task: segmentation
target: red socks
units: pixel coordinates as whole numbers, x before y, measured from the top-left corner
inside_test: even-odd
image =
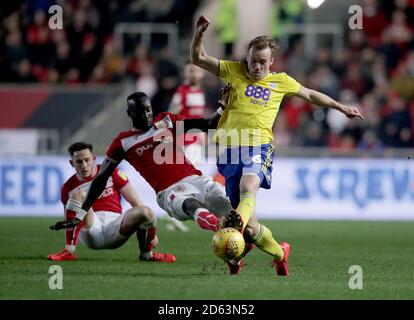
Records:
[[[200,208],[196,210],[194,217],[198,225],[203,229],[210,230],[216,232],[219,228],[218,223],[219,225],[219,220],[214,214],[210,213],[207,209],[201,208]]]

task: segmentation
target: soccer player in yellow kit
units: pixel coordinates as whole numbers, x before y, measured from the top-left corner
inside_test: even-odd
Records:
[[[274,40],[266,36],[259,36],[250,41],[245,61],[231,61],[219,60],[208,55],[203,47],[202,38],[210,23],[208,19],[201,14],[196,23],[196,28],[192,40],[190,57],[192,63],[219,77],[226,82],[231,83],[233,88],[227,106],[222,115],[218,124],[215,139],[217,143],[226,143],[226,149],[218,158],[218,170],[226,178],[226,191],[234,208],[227,217],[225,226],[232,226],[237,228],[244,234],[245,238],[267,253],[273,256],[277,274],[285,276],[289,274],[287,262],[290,251],[290,245],[285,242],[277,243],[269,229],[258,222],[254,214],[256,192],[260,187],[269,189],[271,184],[271,175],[274,149],[272,127],[278,112],[283,97],[295,95],[319,106],[335,109],[345,114],[348,118],[363,117],[357,108],[343,105],[324,94],[307,88],[301,85],[294,79],[285,73],[276,73],[269,70],[278,47]],[[230,273],[238,273],[242,266],[241,261],[228,262],[230,269]]]

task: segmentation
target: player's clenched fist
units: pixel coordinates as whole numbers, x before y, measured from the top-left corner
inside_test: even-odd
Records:
[[[197,18],[196,26],[197,32],[201,33],[201,34],[205,32],[205,31],[208,27],[210,23],[210,22],[204,15],[200,15],[198,19]]]

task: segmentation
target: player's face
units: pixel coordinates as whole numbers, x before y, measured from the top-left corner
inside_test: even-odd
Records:
[[[268,73],[271,66],[273,62],[273,58],[271,54],[271,49],[267,47],[267,48],[261,50],[257,50],[253,48],[250,48],[247,58],[247,62],[249,77],[253,80],[257,81],[263,79]]]
[[[146,131],[152,126],[153,118],[153,113],[151,103],[149,99],[147,98],[143,98],[137,101],[137,105],[135,108],[131,109],[130,116],[133,122],[134,127],[141,130]]]
[[[200,84],[200,83],[204,76],[204,70],[199,67],[192,64],[188,64],[185,66],[184,75],[185,79],[188,84],[192,86]]]
[[[89,178],[93,173],[93,171],[95,167],[95,160],[96,158],[94,154],[88,149],[82,149],[84,150],[75,151],[72,156],[72,158],[70,161],[71,165],[75,168],[76,171],[78,176],[79,176],[83,179]]]

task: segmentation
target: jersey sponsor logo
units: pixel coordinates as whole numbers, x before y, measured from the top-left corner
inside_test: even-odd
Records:
[[[251,97],[257,99],[261,99],[265,101],[268,101],[270,97],[271,93],[270,89],[261,87],[262,86],[254,86],[249,84],[249,85],[246,86],[245,94],[247,97]]]
[[[113,189],[114,185],[112,178],[111,176],[108,180],[104,190],[98,199],[105,197],[114,193]],[[68,192],[69,199],[71,197],[74,192],[78,190],[82,190],[85,194],[85,196],[88,192],[92,181],[88,181],[78,186],[72,190]]]
[[[142,145],[135,149],[135,151],[138,156],[142,156],[145,151],[154,147],[155,147],[155,145],[163,143],[164,144],[173,143],[173,137],[169,135],[167,136],[162,136],[158,138],[154,138],[154,142],[156,143],[149,142],[144,145]]]
[[[138,156],[142,156],[144,152],[145,151],[153,147],[154,146],[153,143],[146,143],[146,144],[139,147],[135,149],[135,151]]]
[[[110,196],[114,194],[114,188],[110,187],[112,188],[106,188],[99,197],[98,199]]]
[[[270,82],[269,85],[271,88],[275,89],[277,86],[278,85],[274,82]]]

